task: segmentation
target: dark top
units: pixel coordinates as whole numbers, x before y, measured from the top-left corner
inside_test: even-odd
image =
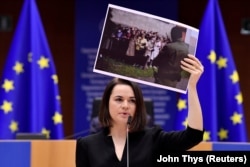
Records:
[[[203,137],[203,131],[196,130],[189,127],[185,130],[179,131],[165,132],[159,127],[152,127],[139,132],[129,133],[129,167],[156,167],[157,165],[156,159],[162,154],[163,155],[170,151],[184,151],[189,149],[201,142]],[[122,158],[120,162],[116,155],[113,141],[111,136],[108,136],[108,130],[104,130],[95,134],[80,138],[77,140],[76,149],[76,167],[127,167],[127,144],[125,145]]]
[[[181,72],[182,70],[180,66],[181,66],[181,60],[183,60],[188,55],[189,51],[189,46],[185,43],[181,41],[176,41],[178,42],[169,43],[163,47],[158,56],[154,59],[153,64],[153,65],[158,67],[157,77],[162,78],[167,78],[173,81],[180,81],[181,77]]]

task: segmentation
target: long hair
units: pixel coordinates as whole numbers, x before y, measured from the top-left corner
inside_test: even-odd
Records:
[[[130,131],[139,131],[144,129],[146,125],[146,109],[143,97],[142,92],[138,85],[136,83],[126,80],[118,78],[115,78],[109,82],[106,87],[103,94],[100,111],[99,112],[99,120],[103,128],[104,127],[108,127],[108,128],[112,127],[112,119],[109,112],[109,102],[112,91],[115,86],[120,84],[127,85],[131,87],[134,93],[136,101],[136,109],[135,114],[130,125]]]

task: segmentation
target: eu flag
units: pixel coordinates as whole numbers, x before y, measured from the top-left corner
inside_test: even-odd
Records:
[[[243,98],[239,83],[239,76],[234,61],[227,36],[220,10],[217,0],[210,0],[205,11],[200,27],[197,50],[196,55],[201,61],[204,66],[204,72],[198,84],[198,91],[203,112],[204,124],[205,131],[203,139],[205,141],[223,141],[244,142],[247,140],[244,114],[243,107]],[[181,124],[185,125],[189,124],[186,120],[187,108],[187,101],[185,95],[182,94],[177,105],[178,107],[176,127],[180,130]]]
[[[16,134],[20,132],[25,133],[43,133],[50,139],[58,139],[63,138],[63,125],[59,92],[58,85],[58,79],[50,50],[39,14],[35,0],[25,0],[21,11],[20,16],[9,51],[2,76],[0,82],[1,86],[0,91],[0,139],[11,139],[15,138]]]

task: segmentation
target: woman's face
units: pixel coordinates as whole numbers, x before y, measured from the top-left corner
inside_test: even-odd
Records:
[[[118,124],[127,124],[128,117],[131,116],[133,117],[136,109],[136,101],[134,93],[132,89],[129,85],[121,84],[115,85],[111,93],[109,103],[109,110],[112,120],[113,125]]]

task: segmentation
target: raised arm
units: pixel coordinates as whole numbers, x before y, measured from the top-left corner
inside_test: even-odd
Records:
[[[184,61],[181,61],[181,68],[191,74],[188,87],[188,123],[189,127],[199,130],[203,131],[203,120],[202,111],[198,95],[197,90],[197,85],[198,81],[204,70],[204,68],[200,61],[194,56],[192,55],[188,55],[188,58],[185,58]]]

